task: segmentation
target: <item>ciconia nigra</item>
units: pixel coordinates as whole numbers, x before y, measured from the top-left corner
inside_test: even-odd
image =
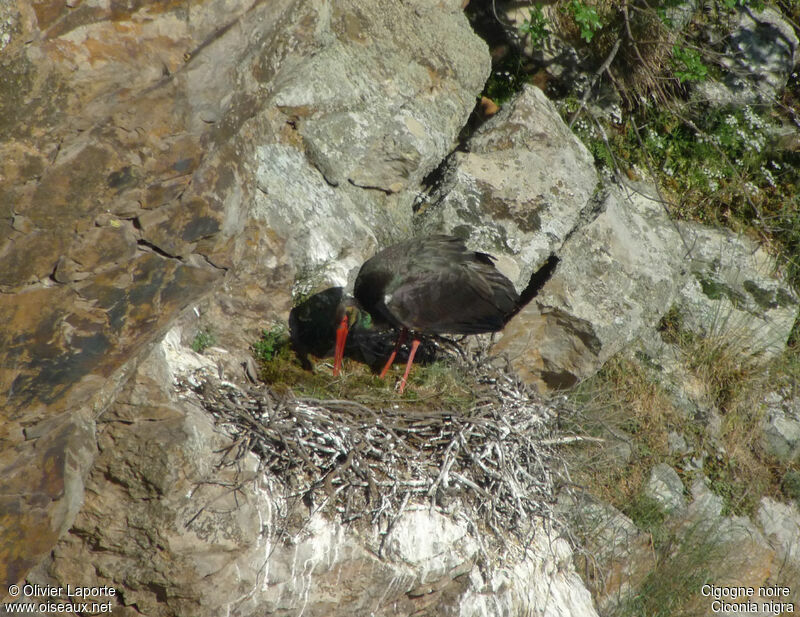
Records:
[[[494,267],[494,257],[487,254],[468,250],[461,239],[443,234],[403,241],[383,249],[363,264],[354,285],[355,302],[343,305],[337,318],[338,322],[333,375],[338,375],[342,362],[348,330],[359,318],[359,309],[367,310],[376,325],[390,326],[399,330],[395,346],[380,375],[384,377],[395,358],[397,351],[411,332],[411,348],[399,391],[403,392],[414,356],[420,343],[419,334],[475,334],[501,330],[509,314],[515,309],[519,298],[512,283]]]

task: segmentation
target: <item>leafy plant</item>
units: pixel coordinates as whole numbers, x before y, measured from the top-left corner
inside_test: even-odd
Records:
[[[209,329],[205,329],[198,332],[195,336],[191,344],[191,349],[197,353],[201,353],[216,342],[215,336],[211,332]]]
[[[549,37],[550,33],[547,27],[549,22],[545,17],[540,4],[529,8],[529,17],[525,20],[519,29],[522,34],[530,37],[533,48],[541,47],[545,40]]]
[[[590,43],[595,33],[601,29],[603,25],[595,8],[587,5],[579,0],[571,0],[569,7],[575,21],[580,28],[581,38],[588,43]]]
[[[286,327],[281,324],[276,324],[269,328],[262,330],[261,338],[257,342],[253,344],[253,349],[257,359],[262,363],[271,361],[284,349],[288,346],[288,336]]]
[[[673,46],[672,61],[674,69],[674,75],[678,78],[681,83],[700,81],[705,80],[708,74],[708,67],[704,64],[698,51],[691,49],[681,47],[677,45]]]
[[[513,97],[516,93],[520,92],[528,79],[528,75],[524,67],[523,60],[519,53],[512,51],[495,66],[484,88],[483,94],[499,105],[501,105]]]

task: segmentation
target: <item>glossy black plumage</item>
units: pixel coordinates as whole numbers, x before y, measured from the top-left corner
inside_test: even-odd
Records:
[[[451,236],[437,235],[403,241],[382,250],[362,265],[355,283],[354,295],[359,304],[370,313],[375,321],[418,332],[433,334],[470,334],[496,331],[502,328],[506,318],[516,307],[518,296],[511,282],[494,267],[494,259],[488,254],[468,250],[461,239]]]
[[[362,265],[355,283],[354,292],[356,303],[370,314],[374,322],[387,324],[400,330],[397,340],[380,376],[384,378],[399,350],[411,331],[410,349],[405,370],[398,389],[402,395],[416,352],[420,345],[420,334],[472,334],[500,330],[520,300],[511,282],[494,268],[494,259],[488,254],[468,250],[461,239],[449,236],[438,235],[399,242],[379,252]],[[337,376],[341,368],[349,330],[362,313],[357,306],[343,301],[338,311],[333,375]]]

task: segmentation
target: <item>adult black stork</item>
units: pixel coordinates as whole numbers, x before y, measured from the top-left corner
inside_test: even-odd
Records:
[[[333,375],[339,375],[349,328],[359,319],[359,309],[367,310],[376,325],[390,326],[400,330],[395,346],[380,376],[384,377],[395,358],[397,351],[411,331],[412,344],[399,392],[403,392],[414,356],[420,343],[419,334],[473,334],[501,330],[509,314],[516,308],[519,297],[510,281],[496,269],[492,255],[468,250],[461,239],[443,234],[403,241],[381,250],[362,265],[354,285],[355,302],[343,305],[338,318]]]

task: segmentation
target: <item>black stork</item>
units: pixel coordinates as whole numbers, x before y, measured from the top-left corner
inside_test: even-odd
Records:
[[[355,302],[344,303],[339,311],[333,374],[339,375],[349,328],[358,321],[361,308],[368,312],[376,326],[390,326],[400,331],[393,351],[379,376],[385,376],[394,360],[398,350],[411,332],[411,349],[398,392],[403,393],[414,356],[420,343],[419,334],[472,334],[498,331],[503,327],[507,318],[516,308],[519,298],[512,283],[496,269],[492,255],[468,250],[461,239],[443,234],[403,241],[383,249],[363,264],[354,285]]]

